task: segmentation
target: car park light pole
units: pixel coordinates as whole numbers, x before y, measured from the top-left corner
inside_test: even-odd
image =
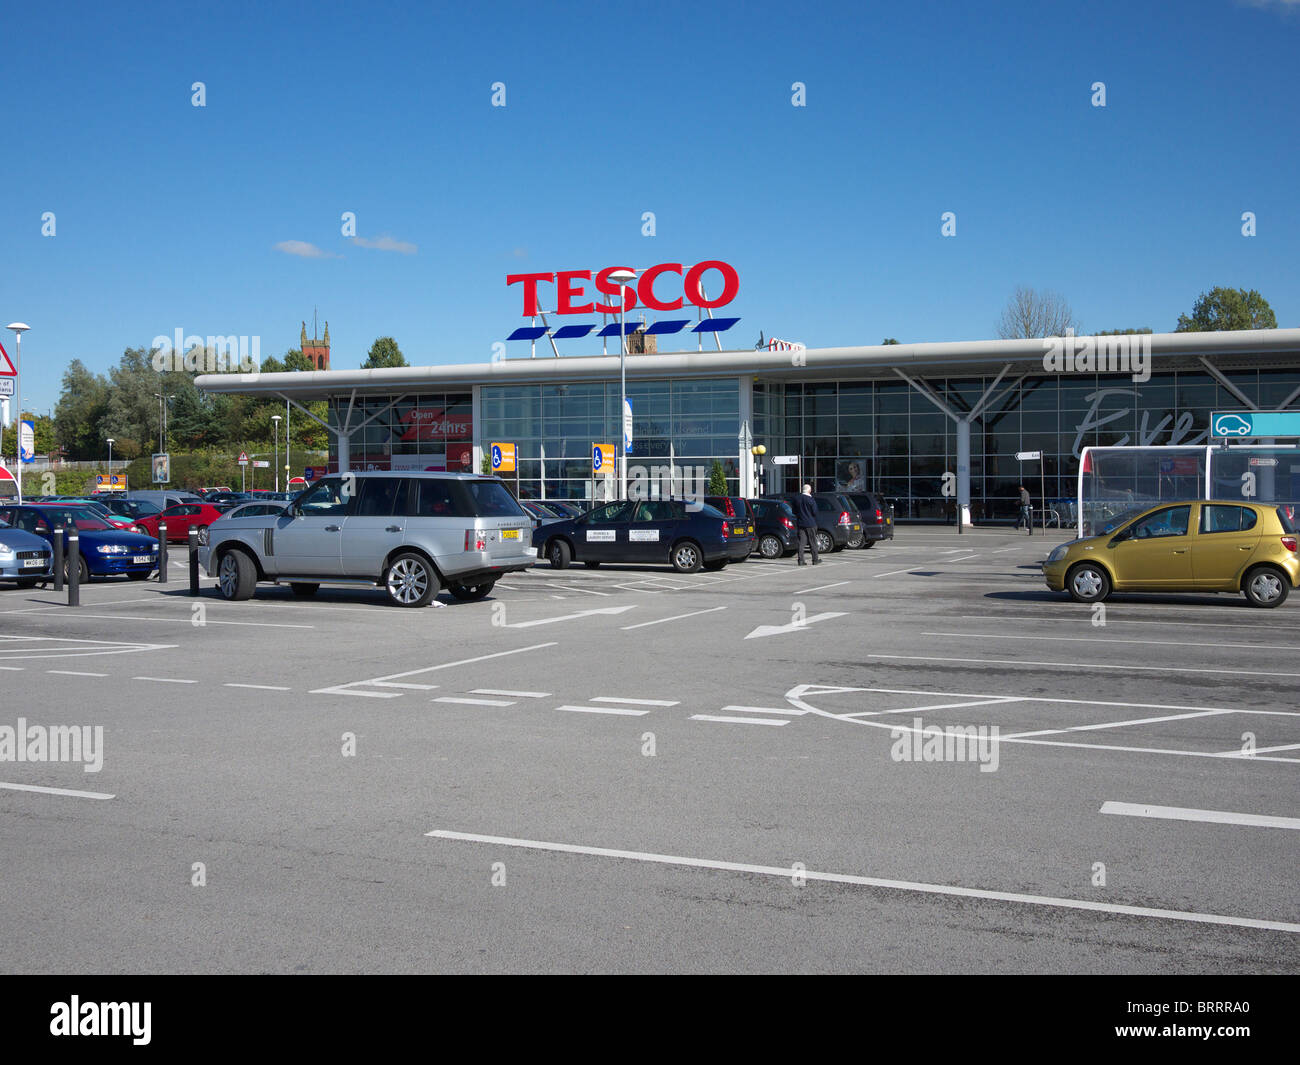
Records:
[[[627,283],[637,278],[636,272],[627,268],[621,268],[610,272],[608,277],[620,285],[620,296],[619,330],[620,334],[620,397],[619,416],[620,422],[625,416],[627,400],[626,385],[626,370],[627,342],[625,328],[625,314],[627,298]],[[619,462],[620,500],[627,500],[627,465],[626,456],[627,434],[620,428]]]
[[[21,398],[21,342],[22,334],[31,328],[23,322],[13,322],[6,327],[15,333],[14,380],[13,406],[15,414],[17,437],[16,457],[17,461],[15,475],[18,499],[22,500],[22,473],[23,469],[22,454],[23,427]]]
[[[114,438],[105,438],[108,446],[108,471],[111,477],[112,469],[112,447],[115,441]]]
[[[274,482],[274,492],[279,493],[279,473],[278,450],[278,427],[281,420],[281,416],[277,414],[272,416],[273,426],[273,460]]]

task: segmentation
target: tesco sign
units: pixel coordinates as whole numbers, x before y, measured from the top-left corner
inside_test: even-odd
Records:
[[[686,303],[705,309],[723,306],[735,299],[739,289],[738,273],[730,264],[719,260],[707,260],[686,268],[682,263],[663,263],[644,269],[634,284],[623,289],[609,276],[616,271],[631,268],[612,266],[594,273],[590,270],[573,270],[550,273],[507,274],[507,285],[523,284],[523,317],[532,317],[539,313],[538,285],[542,283],[555,284],[555,315],[627,312],[639,304],[652,311],[676,311]],[[709,270],[721,275],[722,291],[716,298],[705,298],[701,280]],[[656,284],[665,274],[681,278],[680,295],[664,298],[668,291],[677,292],[677,286],[665,280],[656,294]],[[613,298],[609,302],[596,302],[593,294],[584,290],[583,282],[593,282],[596,294]]]

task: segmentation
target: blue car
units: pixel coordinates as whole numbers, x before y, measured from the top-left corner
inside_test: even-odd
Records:
[[[19,588],[31,588],[40,580],[49,580],[52,576],[52,547],[48,541],[34,534],[18,528],[12,528],[0,521],[0,581],[15,581]]]
[[[86,583],[93,576],[124,574],[132,580],[145,580],[158,566],[158,541],[148,536],[112,528],[88,508],[56,503],[35,505],[29,504],[0,506],[0,522],[51,541],[55,527],[63,526],[64,532],[65,569],[68,532],[74,525],[78,531],[80,557],[79,580]]]
[[[549,522],[534,528],[532,542],[540,557],[546,557],[554,568],[564,569],[574,560],[593,568],[604,562],[670,564],[677,572],[690,573],[700,569],[721,570],[736,552],[729,519],[721,512],[706,504],[694,506],[678,500],[617,501],[599,506],[577,518]]]

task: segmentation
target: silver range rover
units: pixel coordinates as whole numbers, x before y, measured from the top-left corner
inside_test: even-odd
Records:
[[[321,583],[381,586],[396,606],[425,607],[443,586],[455,599],[483,599],[502,575],[534,566],[537,552],[531,545],[532,519],[498,478],[468,474],[360,472],[326,477],[299,495],[279,513],[246,517],[224,515],[210,525],[206,544],[200,547],[200,562],[209,576],[217,578],[219,594],[229,600],[247,600],[258,582],[286,583],[300,596],[314,595]]]

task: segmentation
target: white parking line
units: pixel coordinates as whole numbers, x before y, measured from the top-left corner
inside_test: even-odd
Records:
[[[198,681],[190,679],[168,678],[163,678],[143,676],[137,676],[132,678],[133,680],[163,683],[188,684],[194,684]]]
[[[806,714],[807,711],[788,706],[781,708],[758,707],[754,706],[728,705],[721,708],[722,712],[773,714],[787,716],[796,716]]]
[[[679,701],[656,700],[598,696],[593,698],[589,701],[595,702],[645,706],[668,707],[678,705]]]
[[[114,794],[93,792],[4,782],[0,782],[0,789],[38,793],[99,800],[106,800],[115,798]]]
[[[754,718],[718,715],[700,715],[691,715],[690,719],[711,722],[728,723],[751,724],[771,726],[783,726],[790,722],[786,719]]]
[[[1170,920],[1300,933],[1300,924],[1260,919],[1085,900],[1018,893],[807,870],[799,873],[807,880],[880,888],[899,891],[959,897]],[[508,847],[622,859],[650,863],[772,876],[788,882],[792,875],[792,866],[773,866],[710,860],[680,856],[475,834],[436,829],[425,834],[430,837]]]
[[[310,694],[341,694],[385,698],[399,697],[399,692],[372,692],[356,690],[357,686],[397,680],[401,678],[531,651],[556,646],[556,642],[552,641],[505,651],[492,653],[475,657],[374,678],[311,690]]]
[[[137,615],[101,615],[85,613],[74,607],[69,613],[68,608],[58,607],[40,615],[44,619],[75,620],[81,619],[114,620],[165,624],[170,625],[189,624],[188,618],[183,621],[173,618],[144,617]],[[305,629],[315,629],[314,625],[282,623],[224,621],[208,619],[202,624],[244,627],[259,627]]]
[[[0,670],[11,671],[23,671],[25,667],[4,666],[0,666]]]
[[[1062,728],[1008,734],[1002,739],[1014,739],[1033,736],[1052,735],[1093,730],[1103,730],[1170,721],[1228,714],[1237,712],[1229,710],[1207,710],[1202,711],[1113,722],[1105,722]]]
[[[65,670],[45,670],[49,674],[102,678],[110,675],[105,673]]]
[[[285,686],[275,686],[255,684],[228,682],[223,685],[228,687],[261,690],[286,691],[293,690]]]
[[[720,611],[727,609],[724,605],[719,607],[711,608],[642,623],[620,627],[622,631],[626,631],[639,628],[657,625],[694,616]]]
[[[1224,631],[1224,621],[1189,621],[1172,619],[1131,619],[1114,616],[1121,607],[1125,610],[1142,605],[1137,603],[1116,604],[1108,603],[1107,627],[1118,625],[1154,625],[1212,627]],[[1011,621],[1036,623],[1047,622],[1078,624],[1083,620],[1090,620],[1092,608],[1081,605],[1071,615],[1059,616],[1044,614],[1038,616],[988,615],[961,615],[963,619],[994,621]],[[1298,631],[1296,626],[1253,624],[1243,619],[1240,628],[1247,631],[1273,631],[1291,633]],[[1234,607],[1239,617],[1244,611]],[[1198,610],[1204,608],[1198,604]]]
[[[1227,752],[1223,752],[1223,757],[1229,757],[1250,758],[1260,754],[1271,753],[1290,750],[1300,750],[1300,744],[1286,744],[1280,745],[1258,748],[1249,752],[1243,751],[1240,747]]]
[[[824,590],[852,583],[849,581],[841,581],[834,583],[796,591],[792,592],[791,594],[797,595],[810,593],[816,591]]]
[[[514,705],[514,700],[506,700],[479,698],[445,696],[436,697],[431,701],[442,703],[489,706],[498,706],[502,707]]]
[[[572,705],[562,705],[556,708],[563,711],[631,716],[644,716],[651,711],[614,707],[588,707]]]
[[[1161,806],[1105,801],[1100,809],[1099,813],[1150,818],[1181,820],[1258,827],[1268,827],[1300,830],[1300,818]]]
[[[1294,644],[1282,645],[1266,645],[1242,643],[1212,642],[1198,643],[1186,641],[1169,641],[1068,636],[1050,636],[949,632],[921,632],[927,636],[1025,640],[1079,643],[1116,643],[1137,646],[1174,646],[1294,651]]]
[[[1179,673],[1236,675],[1256,678],[1263,677],[1300,677],[1300,673],[1272,672],[1257,670],[1238,670],[1136,665],[1121,665],[1075,662],[1056,662],[1018,659],[1010,660],[967,658],[955,658],[948,656],[911,656],[880,654],[867,654],[868,658],[900,660],[990,665],[1039,666],[1079,669],[1126,671],[1149,671]]]
[[[521,698],[545,698],[549,697],[550,693],[489,689],[472,689],[471,694],[503,696],[509,696]]]

